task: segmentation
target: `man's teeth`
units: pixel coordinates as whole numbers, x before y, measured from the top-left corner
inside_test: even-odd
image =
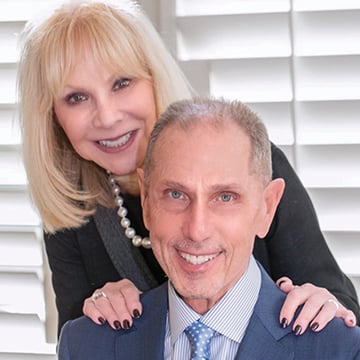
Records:
[[[106,147],[113,148],[119,147],[127,143],[130,138],[132,133],[130,132],[125,135],[115,140],[103,140],[99,141],[99,144]]]
[[[199,265],[209,261],[215,258],[217,256],[215,255],[203,255],[199,256],[191,255],[186,253],[182,253],[180,254],[182,258],[191,264],[195,265]]]

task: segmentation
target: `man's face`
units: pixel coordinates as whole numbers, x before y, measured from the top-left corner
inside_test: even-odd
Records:
[[[238,126],[232,123],[218,128],[201,123],[185,131],[176,126],[172,126],[163,131],[154,150],[153,157],[155,164],[151,171],[149,189],[142,191],[145,223],[149,230],[153,250],[156,257],[177,291],[192,308],[200,313],[204,313],[225,294],[227,290],[233,286],[246,270],[256,234],[264,237],[271,222],[268,215],[266,187],[254,174],[250,173],[249,159],[250,153],[250,141]]]

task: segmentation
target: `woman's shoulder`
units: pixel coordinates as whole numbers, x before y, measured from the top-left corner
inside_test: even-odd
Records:
[[[83,225],[75,228],[67,228],[59,230],[52,234],[48,233],[44,233],[45,242],[51,241],[70,242],[76,239],[78,240],[82,238],[87,238],[100,237],[95,220],[95,216],[104,216],[104,212],[109,212],[113,209],[107,209],[103,208],[102,213],[98,215],[98,211],[92,216],[88,217]]]
[[[276,145],[272,142],[271,143],[271,154],[273,163],[275,161],[288,161],[286,156],[284,152],[280,147]]]
[[[286,181],[295,178],[297,178],[295,171],[288,158],[284,151],[279,147],[271,142],[271,154],[272,162],[273,178],[284,178]]]

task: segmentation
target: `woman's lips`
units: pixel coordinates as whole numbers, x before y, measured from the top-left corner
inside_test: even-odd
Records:
[[[135,131],[131,131],[123,135],[118,138],[109,140],[110,139],[105,140],[101,140],[97,141],[98,144],[104,147],[109,148],[118,148],[123,146],[126,145],[132,136],[134,132]]]

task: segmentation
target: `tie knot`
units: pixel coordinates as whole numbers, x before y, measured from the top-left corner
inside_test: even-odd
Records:
[[[185,332],[189,339],[191,346],[191,360],[206,360],[210,359],[210,342],[216,332],[198,320],[188,326],[185,330]]]

